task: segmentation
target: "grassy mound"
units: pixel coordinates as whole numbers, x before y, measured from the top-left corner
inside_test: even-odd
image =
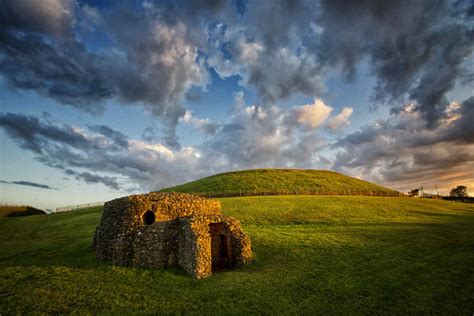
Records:
[[[16,217],[21,216],[40,215],[44,215],[48,214],[44,211],[30,206],[4,205],[0,205],[0,217]]]
[[[380,196],[401,196],[402,194],[398,192],[372,183],[347,176],[331,171],[319,170],[278,169],[257,169],[253,170],[249,170],[225,173],[219,174],[177,186],[163,189],[160,191],[170,192],[174,191],[179,192],[192,193],[212,197],[258,196],[259,195],[357,195]]]
[[[348,196],[270,196],[221,199],[224,213],[241,219],[244,230],[251,236],[255,263],[238,270],[218,273],[208,279],[198,281],[188,277],[178,269],[144,269],[119,267],[97,262],[90,247],[94,230],[100,219],[101,207],[52,215],[0,219],[0,314],[32,313],[61,314],[67,313],[86,314],[107,313],[130,314],[138,313],[179,314],[450,314],[471,314],[474,309],[474,264],[474,205],[436,200],[399,198]]]

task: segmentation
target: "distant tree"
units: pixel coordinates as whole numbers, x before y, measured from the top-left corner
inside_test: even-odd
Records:
[[[461,185],[454,188],[450,191],[450,196],[453,197],[466,197],[468,196],[467,191],[467,187]]]
[[[420,192],[421,191],[417,188],[415,189],[413,189],[408,192],[408,195],[412,197],[418,196]]]

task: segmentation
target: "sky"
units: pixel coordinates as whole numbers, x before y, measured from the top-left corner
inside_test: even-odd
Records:
[[[104,201],[129,194],[147,192],[227,171],[269,167],[329,169],[405,192],[422,186],[426,192],[446,194],[456,185],[466,185],[471,195],[474,191],[474,57],[474,5],[472,1],[404,0],[379,1],[299,0],[254,1],[236,0],[168,1],[0,0],[0,203],[25,204],[45,208]]]

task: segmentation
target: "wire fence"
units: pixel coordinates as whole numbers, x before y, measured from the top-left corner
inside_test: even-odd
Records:
[[[65,212],[72,211],[79,209],[88,208],[88,207],[103,206],[105,202],[97,202],[95,203],[91,203],[75,205],[62,207],[57,207],[55,213]]]
[[[226,191],[208,192],[199,192],[194,194],[204,197],[211,198],[225,197],[266,196],[289,195],[339,195],[376,196],[399,197],[405,197],[408,196],[400,192],[367,191],[350,189],[338,190],[320,190],[316,189],[314,190],[279,190],[275,191],[253,190]],[[98,206],[103,206],[106,202],[98,202],[94,203],[91,203],[67,206],[63,207],[57,207],[55,213],[72,211],[80,209]],[[445,196],[441,199],[469,203],[474,203],[474,197],[447,197]]]
[[[321,189],[316,189],[312,190],[246,190],[232,191],[200,192],[193,192],[192,194],[198,195],[203,197],[212,198],[223,197],[266,196],[289,195],[329,195],[374,196],[405,197],[406,195],[400,192],[394,191],[386,192],[388,191],[369,191],[354,189],[331,190]]]

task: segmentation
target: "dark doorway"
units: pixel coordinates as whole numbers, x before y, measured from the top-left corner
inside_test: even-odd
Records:
[[[214,223],[209,225],[209,229],[211,240],[212,271],[214,272],[233,268],[232,251],[232,246],[229,231],[224,223]]]
[[[143,220],[146,225],[151,225],[151,224],[155,223],[155,216],[154,212],[150,211],[146,211],[143,216]]]

